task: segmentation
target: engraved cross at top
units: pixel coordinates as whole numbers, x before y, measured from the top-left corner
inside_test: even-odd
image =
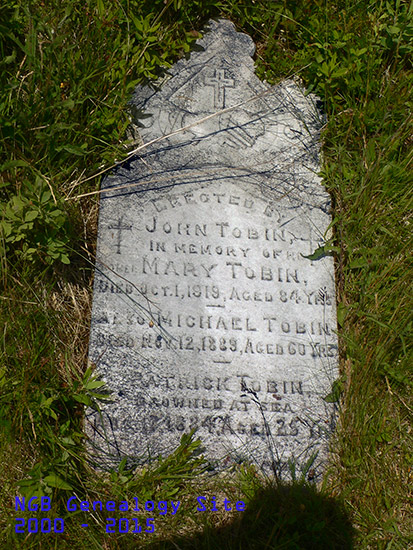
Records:
[[[225,106],[225,88],[228,87],[234,88],[235,82],[232,78],[225,78],[225,73],[224,69],[218,69],[214,71],[214,76],[206,78],[205,83],[206,85],[214,87],[214,107],[222,110]]]
[[[120,250],[121,244],[121,238],[122,230],[130,230],[132,229],[132,225],[122,225],[123,216],[118,219],[117,225],[111,225],[110,224],[109,229],[113,229],[118,230],[118,235],[117,242],[116,247],[117,245],[117,254],[121,254]]]

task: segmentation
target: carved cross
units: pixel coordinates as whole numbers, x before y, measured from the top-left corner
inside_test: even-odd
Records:
[[[225,88],[229,87],[234,89],[235,81],[230,78],[225,78],[225,69],[218,69],[214,71],[214,76],[206,78],[205,83],[208,86],[214,86],[214,108],[221,109],[225,108]]]
[[[117,245],[116,243],[117,249],[117,254],[121,254],[120,249],[121,246],[122,230],[130,230],[132,229],[132,225],[122,225],[123,216],[121,216],[118,220],[117,225],[111,225],[110,224],[109,229],[113,229],[118,230]]]

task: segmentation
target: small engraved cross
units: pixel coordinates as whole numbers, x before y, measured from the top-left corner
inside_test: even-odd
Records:
[[[113,229],[118,230],[117,247],[117,254],[121,254],[120,250],[121,244],[121,236],[122,230],[130,230],[132,229],[132,225],[122,225],[123,216],[118,219],[118,221],[117,225],[111,225],[110,224],[109,229]]]
[[[214,87],[214,107],[222,110],[225,106],[225,88],[229,87],[234,88],[235,82],[232,78],[225,78],[225,69],[217,69],[214,73],[214,77],[206,78],[205,83],[206,85]]]

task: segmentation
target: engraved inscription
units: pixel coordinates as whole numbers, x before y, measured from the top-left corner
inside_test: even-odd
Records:
[[[272,437],[297,443],[315,438],[317,422],[329,427],[332,413],[317,406],[320,389],[307,379],[308,371],[317,365],[323,370],[338,357],[334,325],[327,314],[335,306],[331,286],[314,286],[315,264],[304,257],[308,252],[308,242],[323,242],[314,231],[309,232],[304,217],[280,213],[269,218],[264,215],[271,203],[257,196],[253,197],[239,189],[234,193],[231,183],[223,193],[217,183],[206,188],[162,197],[150,203],[153,208],[141,210],[131,232],[121,219],[114,228],[124,232],[119,261],[108,263],[112,271],[110,277],[96,275],[95,293],[105,295],[108,304],[117,299],[130,299],[132,305],[147,299],[148,308],[141,312],[131,305],[127,310],[113,305],[101,308],[93,320],[96,327],[94,338],[96,349],[100,356],[122,354],[126,365],[149,361],[149,374],[133,367],[133,392],[120,390],[130,409],[145,412],[127,420],[117,428],[120,434],[129,427],[138,437],[171,434],[195,428],[201,438],[233,437],[235,441],[264,440],[266,432],[261,415],[265,415]],[[135,260],[131,263],[129,254],[135,247],[135,240],[139,242]],[[159,362],[172,372],[167,374],[157,368]],[[195,220],[190,214],[195,203],[198,209]],[[247,391],[255,392],[258,404]],[[281,379],[286,372],[291,378]]]

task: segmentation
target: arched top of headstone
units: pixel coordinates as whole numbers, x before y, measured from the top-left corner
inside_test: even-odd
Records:
[[[255,54],[255,45],[251,37],[244,33],[236,31],[235,26],[231,21],[223,19],[217,20],[210,20],[206,26],[204,36],[199,40],[197,44],[205,49],[209,57],[214,52],[220,55],[225,54],[228,60],[233,60],[235,66],[242,62],[246,65],[251,65],[253,70],[252,56]],[[196,52],[200,55],[205,52]]]
[[[310,210],[313,206],[327,208],[326,195],[314,173],[319,169],[319,132],[322,125],[322,116],[315,106],[315,96],[306,94],[292,79],[271,87],[256,76],[252,57],[255,47],[250,37],[235,30],[234,24],[226,20],[210,20],[205,33],[190,56],[177,62],[170,70],[159,88],[155,90],[149,86],[138,86],[131,101],[132,109],[144,116],[136,119],[143,142],[148,144],[130,164],[117,172],[118,183],[122,185],[129,180],[131,173],[143,172],[155,164],[158,171],[168,174],[172,183],[183,178],[190,170],[219,171],[221,176],[227,174],[246,177],[253,187],[257,180],[249,175],[260,167],[259,183],[264,192],[277,190],[280,197],[287,196],[293,208],[297,200],[302,204],[304,187],[311,198],[307,203]],[[117,183],[111,178],[102,185]]]
[[[236,73],[246,73],[249,77],[254,76],[254,63],[252,57],[255,51],[255,46],[251,38],[244,33],[237,32],[233,23],[228,20],[221,19],[217,21],[211,19],[204,28],[204,35],[197,42],[189,58],[181,58],[168,72],[168,76],[161,82],[165,83],[173,77],[177,81],[169,86],[162,86],[162,91],[157,90],[156,94],[168,99],[172,90],[179,89],[186,84],[199,86],[205,80],[213,79],[215,70],[222,71],[229,70],[235,77]],[[144,107],[147,101],[154,93],[153,89],[148,86],[138,86],[131,102],[137,106]],[[218,76],[218,84],[213,83],[209,84],[218,91],[219,99],[213,106],[223,105],[229,100],[225,96],[225,89],[230,86],[235,87],[235,82],[227,82],[230,78],[225,79],[221,74],[222,83]],[[208,110],[209,101],[205,101],[202,110]],[[206,71],[208,75],[197,75]],[[184,99],[183,95],[175,99]]]

